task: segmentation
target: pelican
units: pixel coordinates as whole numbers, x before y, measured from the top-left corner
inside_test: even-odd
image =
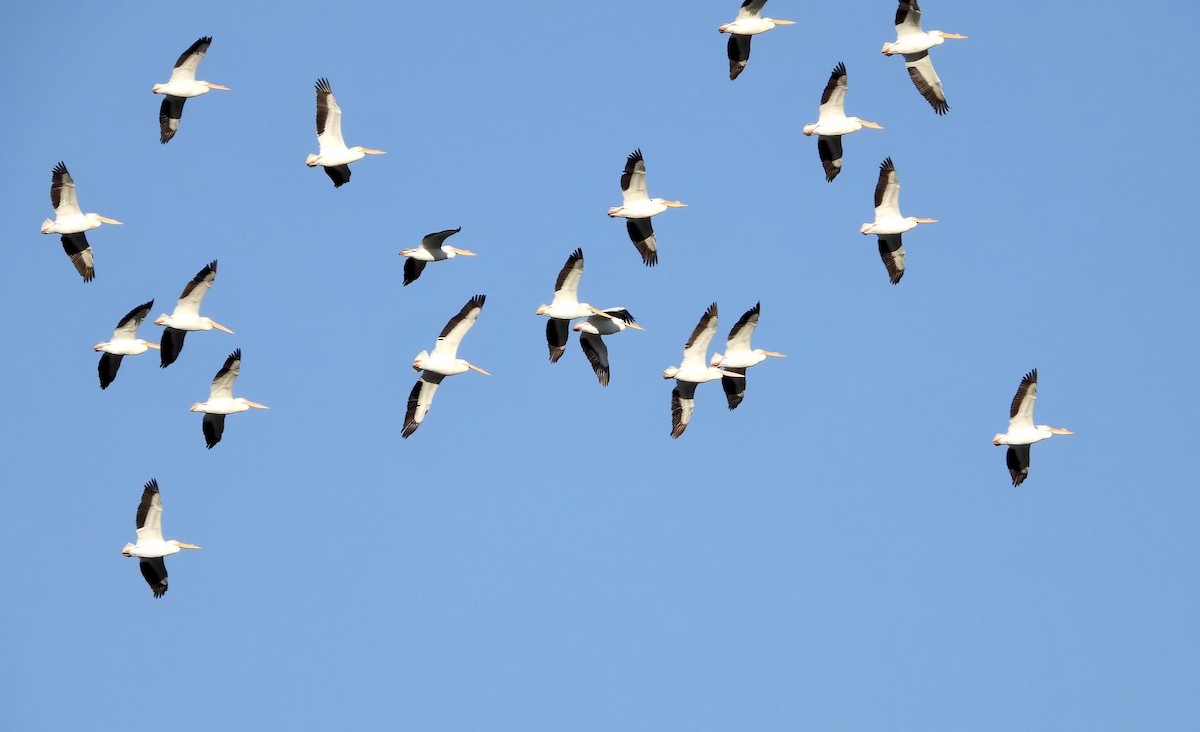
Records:
[[[593,316],[607,317],[599,310],[587,303],[578,301],[578,285],[583,272],[584,262],[582,248],[577,248],[567,259],[556,280],[554,297],[550,305],[541,304],[534,313],[540,316],[547,316],[546,336],[549,350],[549,359],[551,363],[557,362],[564,352],[568,338],[568,328],[571,320]]]
[[[199,316],[199,309],[202,301],[214,282],[217,270],[217,261],[214,260],[196,274],[185,287],[171,315],[161,314],[153,323],[166,327],[162,338],[160,356],[160,367],[165,368],[176,360],[182,349],[187,331],[205,331],[215,329],[231,334],[234,332],[207,317]]]
[[[900,54],[904,56],[907,70],[917,90],[931,105],[938,115],[944,115],[949,109],[940,81],[927,51],[934,46],[942,44],[945,39],[965,39],[967,36],[935,30],[926,32],[921,29],[921,11],[916,0],[900,0],[895,19],[897,38],[895,42],[885,43],[882,49],[884,55]]]
[[[751,36],[769,31],[779,25],[793,25],[795,21],[762,17],[761,12],[767,0],[744,0],[734,21],[723,25],[718,28],[719,33],[730,33],[727,50],[730,66],[729,76],[731,81],[738,77],[747,64],[750,54],[750,46]]]
[[[681,202],[648,197],[645,178],[646,171],[640,147],[628,156],[620,182],[624,204],[609,209],[607,213],[608,217],[619,217],[627,219],[627,229],[630,239],[641,255],[645,266],[654,267],[658,260],[655,237],[650,218],[670,208],[687,206]]]
[[[435,262],[451,259],[457,256],[476,256],[474,252],[448,245],[444,243],[447,238],[461,231],[460,228],[431,233],[423,237],[418,247],[401,250],[398,254],[407,258],[404,265],[404,274],[403,285],[406,286],[419,278],[427,262]]]
[[[154,300],[151,300],[133,308],[119,322],[110,341],[98,343],[94,347],[94,351],[103,352],[98,365],[98,371],[101,389],[106,389],[114,380],[124,356],[141,354],[150,349],[159,349],[159,345],[135,337],[137,330],[152,308]]]
[[[155,598],[163,597],[168,588],[168,577],[163,557],[178,553],[182,549],[200,549],[201,547],[176,540],[163,540],[161,528],[162,507],[158,484],[154,478],[145,484],[142,496],[136,515],[137,543],[126,543],[121,553],[124,557],[139,557],[140,571],[150,587]]]
[[[423,350],[413,359],[412,368],[421,374],[409,396],[402,437],[407,438],[417,430],[431,406],[434,393],[445,376],[463,373],[469,369],[485,375],[491,375],[481,368],[457,357],[457,350],[464,336],[476,321],[486,299],[485,295],[475,295],[463,307],[446,325],[438,338],[432,353]]]
[[[920,224],[937,223],[936,219],[901,216],[898,202],[900,186],[892,160],[889,156],[882,162],[875,192],[875,221],[869,224],[864,223],[859,230],[863,234],[877,234],[879,250],[892,284],[897,284],[904,275],[905,261],[905,253],[903,249],[901,235]]]
[[[744,378],[742,374],[713,366],[706,366],[706,353],[717,327],[718,307],[714,302],[705,312],[684,347],[683,359],[679,367],[671,366],[664,370],[663,379],[676,379],[676,385],[672,392],[672,438],[677,438],[683,434],[689,424],[694,407],[694,397],[696,385],[723,377]]]
[[[78,203],[75,184],[64,163],[60,160],[52,171],[51,200],[55,213],[55,220],[45,219],[41,226],[41,234],[59,233],[64,250],[85,282],[90,282],[94,277],[94,264],[93,253],[84,233],[105,223],[120,225],[121,221],[105,217],[97,213],[82,213]]]
[[[845,116],[844,104],[848,85],[845,63],[839,63],[833,70],[821,97],[818,122],[805,125],[802,130],[805,136],[818,135],[818,151],[828,182],[832,182],[842,170],[842,136],[853,133],[863,128],[884,129],[879,124],[852,116]]]
[[[197,81],[195,77],[198,65],[203,58],[212,41],[212,37],[206,36],[200,38],[181,54],[174,66],[170,79],[167,83],[154,84],[152,93],[165,95],[159,112],[160,135],[160,143],[165,144],[171,140],[177,131],[186,99],[206,94],[211,90],[230,90],[229,87],[205,81]]]
[[[202,428],[207,448],[211,449],[220,441],[223,433],[225,416],[247,411],[251,408],[270,409],[265,405],[240,397],[232,398],[232,389],[240,370],[241,353],[238,348],[228,356],[222,367],[213,379],[210,389],[210,398],[205,402],[199,402],[192,405],[189,411],[204,413]]]
[[[618,333],[628,328],[644,330],[642,326],[636,324],[634,317],[628,310],[622,307],[603,309],[600,314],[591,315],[586,320],[575,325],[572,330],[580,333],[579,341],[582,349],[593,369],[601,386],[608,386],[610,379],[610,368],[607,348],[601,337]]]
[[[722,375],[722,386],[726,395],[729,409],[734,410],[744,399],[746,370],[762,362],[768,357],[785,357],[784,354],[759,348],[751,350],[750,341],[760,318],[760,303],[756,303],[754,307],[744,313],[728,334],[725,354],[713,354],[710,364],[714,367],[722,368],[738,374],[740,379]]]
[[[1035,369],[1026,374],[1021,381],[1010,407],[1010,421],[1007,433],[994,435],[993,445],[1009,445],[1006,461],[1014,487],[1019,486],[1028,476],[1030,461],[1030,446],[1055,435],[1070,435],[1074,433],[1064,428],[1056,428],[1045,425],[1033,425],[1033,411],[1037,393],[1037,370]]]
[[[321,78],[316,81],[316,122],[319,153],[307,155],[306,166],[322,166],[336,188],[348,182],[351,176],[349,164],[362,158],[366,155],[384,154],[385,151],[357,146],[348,149],[344,142],[341,127],[341,110],[334,97],[328,79]]]

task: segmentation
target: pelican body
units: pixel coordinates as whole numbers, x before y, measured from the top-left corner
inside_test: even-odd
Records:
[[[902,216],[898,205],[900,185],[892,160],[889,156],[881,165],[875,193],[875,220],[871,223],[865,223],[859,228],[862,235],[873,234],[878,236],[879,252],[887,270],[892,284],[898,284],[905,272],[905,253],[903,248],[901,235],[920,224],[937,223],[937,219]]]
[[[178,357],[182,349],[186,333],[190,331],[209,331],[213,328],[233,335],[233,331],[205,316],[199,314],[201,303],[215,281],[218,263],[214,260],[199,271],[185,287],[171,315],[162,314],[153,322],[165,328],[161,344],[160,367],[164,368],[172,364]]]
[[[427,263],[443,261],[460,256],[475,256],[474,252],[445,244],[446,239],[462,230],[459,228],[432,233],[425,235],[417,247],[401,250],[399,255],[407,258],[404,267],[404,276],[403,285],[406,286],[418,279]]]
[[[485,375],[490,375],[487,371],[457,356],[457,351],[462,339],[477,319],[486,299],[481,293],[471,298],[455,316],[450,319],[439,336],[432,352],[423,350],[413,359],[412,369],[422,374],[410,392],[402,434],[402,438],[408,438],[417,430],[431,406],[434,394],[444,377],[463,373],[468,370],[473,370]]]
[[[229,87],[202,80],[196,80],[195,75],[198,67],[213,39],[206,36],[199,39],[180,55],[175,64],[169,82],[156,84],[152,88],[152,93],[165,95],[160,108],[159,118],[160,128],[160,143],[165,144],[171,140],[177,131],[186,99],[206,94],[211,90],[229,90]]]
[[[832,182],[840,172],[842,167],[842,136],[856,132],[862,128],[883,129],[879,124],[856,117],[845,115],[844,105],[848,84],[845,63],[839,63],[833,70],[821,97],[818,122],[804,125],[802,131],[805,136],[818,135],[818,151],[828,182]]]
[[[747,65],[750,54],[750,36],[767,32],[780,25],[793,25],[795,21],[765,17],[761,15],[767,0],[744,0],[734,21],[718,26],[718,32],[730,34],[727,49],[727,55],[730,63],[729,72],[730,81],[736,79]]]
[[[684,347],[684,356],[679,367],[669,366],[662,374],[664,379],[676,379],[676,385],[672,392],[672,438],[677,438],[683,434],[689,424],[694,408],[695,385],[726,377],[738,379],[745,378],[743,374],[708,364],[706,357],[707,349],[717,329],[718,308],[715,302],[705,312]]]
[[[582,249],[578,247],[567,259],[556,280],[554,297],[550,305],[541,304],[535,312],[536,315],[548,317],[546,332],[550,363],[556,363],[564,353],[568,337],[568,328],[571,320],[596,316],[605,317],[602,312],[589,304],[578,300],[578,288],[584,266],[584,259]]]
[[[240,371],[241,352],[237,349],[229,355],[211,383],[209,400],[192,404],[189,411],[204,413],[202,428],[207,448],[211,449],[220,442],[223,433],[225,416],[247,411],[252,408],[268,410],[268,406],[240,397],[232,397],[233,385]]]
[[[103,352],[98,367],[98,371],[101,388],[106,389],[115,378],[124,356],[140,355],[150,349],[159,349],[159,345],[136,337],[136,331],[153,306],[153,299],[132,309],[119,322],[110,341],[98,343],[94,346],[94,351]]]
[[[945,115],[949,108],[941,83],[927,51],[949,39],[966,39],[963,35],[934,30],[926,32],[921,28],[921,12],[917,0],[899,0],[895,21],[897,40],[883,45],[882,54],[889,56],[896,54],[903,55],[910,78],[919,92],[930,104],[938,115]]]
[[[161,528],[162,507],[158,484],[154,478],[145,484],[143,493],[136,515],[137,543],[126,543],[121,552],[123,556],[140,558],[140,571],[150,587],[155,598],[161,598],[168,590],[168,577],[163,557],[178,553],[183,549],[200,549],[201,547],[176,540],[163,540]]]
[[[639,148],[629,155],[620,182],[622,192],[623,202],[621,206],[611,207],[606,214],[610,217],[618,217],[627,219],[627,232],[631,240],[641,255],[645,266],[655,266],[658,260],[655,236],[650,219],[670,208],[687,207],[685,203],[659,198],[650,198],[647,193],[646,180],[646,170],[642,153]]]
[[[40,230],[42,234],[60,233],[63,249],[85,282],[90,282],[94,277],[94,256],[84,232],[97,228],[106,223],[119,225],[123,222],[92,212],[83,213],[78,204],[76,188],[71,175],[61,160],[52,170],[51,202],[55,212],[55,220],[45,219]]]
[[[327,79],[321,78],[316,81],[316,124],[319,147],[319,154],[309,154],[305,160],[308,167],[322,166],[336,188],[348,182],[351,176],[349,163],[362,159],[366,155],[384,154],[384,151],[360,146],[346,147],[341,128],[342,112],[332,92],[331,85]]]
[[[771,357],[786,357],[781,353],[760,348],[750,349],[751,339],[759,320],[761,310],[760,303],[744,313],[729,333],[724,354],[714,353],[710,362],[711,366],[730,371],[740,376],[738,377],[722,376],[722,386],[727,398],[728,408],[732,410],[738,407],[744,398],[746,384],[745,371]]]
[[[1033,410],[1037,395],[1038,370],[1034,369],[1024,376],[1010,406],[1010,420],[1008,432],[994,435],[993,446],[1009,445],[1006,461],[1014,487],[1018,486],[1027,478],[1030,462],[1030,446],[1056,435],[1070,435],[1074,433],[1064,428],[1057,428],[1046,425],[1035,425],[1033,421]]]
[[[611,372],[607,347],[601,336],[619,333],[626,329],[645,330],[636,323],[633,315],[623,307],[606,308],[597,314],[589,315],[586,320],[576,324],[571,330],[580,333],[580,346],[593,369],[601,386],[609,386]]]

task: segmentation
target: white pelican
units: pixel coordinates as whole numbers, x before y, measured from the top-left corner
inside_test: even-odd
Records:
[[[727,50],[730,65],[729,80],[735,80],[745,67],[749,59],[751,36],[769,31],[778,25],[793,25],[795,21],[762,17],[761,12],[767,0],[744,0],[734,21],[723,25],[718,28],[719,33],[730,33]]]
[[[475,295],[463,307],[446,325],[438,338],[432,353],[422,350],[414,359],[412,364],[413,370],[421,373],[409,396],[402,434],[404,438],[411,436],[418,428],[431,405],[434,393],[445,376],[460,374],[470,369],[489,376],[487,371],[457,357],[457,350],[464,336],[476,321],[486,299],[485,295]]]
[[[585,302],[578,302],[578,286],[583,272],[584,262],[582,248],[577,248],[567,259],[556,280],[554,297],[550,305],[541,304],[534,313],[539,316],[543,315],[549,318],[546,328],[546,335],[549,351],[549,359],[551,363],[557,362],[564,352],[568,338],[568,329],[570,320],[598,315],[604,318],[603,312]]]
[[[575,325],[572,330],[580,333],[580,345],[595,373],[601,386],[608,386],[610,379],[610,368],[607,348],[601,337],[618,333],[627,328],[638,330],[645,329],[636,323],[633,315],[623,307],[602,309],[601,314],[589,316],[586,320]]]
[[[147,316],[153,305],[153,299],[132,309],[119,322],[110,341],[98,343],[94,347],[94,351],[103,352],[98,365],[98,371],[101,389],[105,389],[114,381],[124,356],[141,354],[150,349],[159,349],[159,345],[137,338],[136,333],[140,325]]]
[[[746,370],[764,361],[768,356],[777,357],[785,357],[782,353],[760,349],[750,349],[750,341],[760,318],[760,302],[743,314],[728,334],[725,354],[715,353],[711,360],[711,366],[726,369],[740,375],[741,378],[722,377],[722,386],[726,395],[729,409],[734,410],[744,399]]]
[[[163,597],[168,588],[168,577],[163,557],[177,553],[182,549],[200,549],[201,547],[176,540],[163,540],[161,525],[162,506],[158,485],[154,478],[146,483],[136,515],[137,543],[126,543],[121,553],[126,557],[136,557],[140,559],[140,571],[150,587],[155,598]]]
[[[204,413],[202,428],[207,448],[211,449],[220,441],[223,433],[225,416],[247,411],[251,408],[270,409],[264,405],[241,397],[233,398],[232,393],[233,385],[239,373],[241,356],[239,348],[229,355],[211,383],[209,399],[205,402],[199,402],[192,405],[189,411]]]
[[[475,256],[474,252],[448,245],[444,243],[447,238],[461,231],[461,227],[454,229],[431,233],[423,237],[418,247],[401,250],[398,254],[407,258],[404,265],[404,274],[403,285],[406,286],[419,278],[427,262],[436,262],[454,258],[459,255],[468,256]]]
[[[676,379],[676,385],[672,392],[672,438],[677,438],[683,434],[689,424],[694,407],[694,397],[696,385],[723,377],[744,378],[742,374],[708,365],[706,357],[708,347],[716,331],[718,312],[717,304],[713,303],[705,312],[684,347],[683,359],[679,367],[671,366],[664,370],[663,379]]]
[[[608,217],[621,217],[627,219],[627,229],[630,239],[641,255],[645,266],[655,266],[657,259],[656,241],[650,218],[670,208],[687,206],[681,202],[648,197],[645,178],[646,172],[642,154],[639,148],[629,155],[620,181],[623,199],[623,205],[609,209],[607,213]]]
[[[185,287],[171,315],[161,314],[153,323],[166,327],[161,341],[160,367],[165,368],[176,360],[182,349],[187,331],[206,331],[214,328],[233,335],[233,331],[207,317],[199,315],[200,305],[215,280],[218,261],[214,260],[196,274]]]
[[[841,171],[843,154],[841,136],[856,132],[862,128],[883,129],[879,124],[852,116],[845,116],[844,104],[848,85],[845,63],[839,63],[833,70],[821,97],[818,122],[805,125],[802,130],[805,136],[818,135],[818,152],[826,174],[827,181],[832,182]]]
[[[321,78],[316,81],[316,122],[319,154],[309,154],[306,159],[306,166],[322,166],[336,188],[348,182],[351,176],[349,163],[359,160],[368,154],[384,154],[385,151],[357,146],[348,149],[344,142],[341,127],[341,110],[334,97],[328,79]]]
[[[916,0],[900,0],[895,19],[897,38],[895,42],[885,43],[882,49],[884,55],[900,54],[904,56],[907,70],[918,91],[931,105],[938,115],[944,115],[949,109],[940,81],[927,51],[934,46],[942,44],[945,39],[965,39],[967,36],[935,30],[926,32],[921,29],[921,11]]]
[[[205,81],[198,81],[195,77],[198,65],[204,56],[212,41],[211,37],[206,36],[200,38],[181,54],[174,66],[170,79],[167,83],[154,84],[152,93],[165,95],[159,112],[160,134],[160,143],[165,144],[171,140],[177,131],[186,99],[206,94],[211,90],[229,90],[229,87]]]
[[[1033,420],[1034,405],[1037,395],[1037,371],[1035,368],[1024,376],[1012,401],[1010,408],[1010,421],[1007,433],[994,435],[993,445],[1009,445],[1006,460],[1013,486],[1018,486],[1027,478],[1030,462],[1030,445],[1057,435],[1069,435],[1074,433],[1064,428],[1056,428],[1045,425],[1034,425]]]
[[[85,282],[90,282],[94,277],[94,264],[93,253],[83,232],[99,227],[104,223],[120,225],[121,221],[105,217],[97,213],[82,213],[78,203],[75,184],[64,163],[60,161],[52,170],[51,202],[55,212],[55,220],[45,219],[41,226],[41,234],[59,233],[64,250]]]
[[[860,232],[864,234],[877,234],[879,250],[892,284],[897,284],[904,275],[905,257],[901,235],[920,224],[937,223],[936,219],[901,216],[898,202],[900,186],[892,160],[889,156],[882,162],[875,192],[875,219],[873,223],[861,225]]]

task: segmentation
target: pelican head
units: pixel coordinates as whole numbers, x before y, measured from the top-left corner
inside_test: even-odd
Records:
[[[467,368],[475,371],[487,376],[491,375],[489,372],[475,365],[463,360],[462,362]]]
[[[938,223],[938,220],[930,218],[912,217],[906,217],[908,220],[918,224],[925,224]]]
[[[189,549],[198,550],[202,547],[193,544],[177,541],[179,540],[170,540],[166,542],[166,543],[177,547],[181,549]]]
[[[680,369],[673,365],[665,369],[662,375],[664,379],[670,379],[675,378],[678,373]]]
[[[688,205],[677,200],[673,201],[660,198],[656,198],[651,200],[653,201],[671,208],[685,207]]]
[[[881,130],[885,128],[882,125],[856,117],[850,117],[849,119],[866,128]]]
[[[450,258],[457,255],[468,256],[477,256],[474,252],[452,246],[444,246],[443,250],[447,252]]]
[[[101,223],[117,225],[123,225],[121,221],[106,217],[96,213],[85,214],[88,218]]]
[[[198,83],[210,90],[222,90],[227,91],[231,90],[229,87],[222,85],[206,81],[201,81]]]
[[[355,146],[349,149],[353,150],[351,151],[359,152],[365,155],[369,154],[372,155],[379,155],[386,154],[385,151],[370,148],[366,148],[361,146]]]
[[[938,36],[943,39],[966,39],[968,36],[954,33],[949,33],[938,30],[934,30],[929,32],[930,35]]]
[[[236,402],[250,408],[269,410],[268,406],[240,397],[233,400]]]

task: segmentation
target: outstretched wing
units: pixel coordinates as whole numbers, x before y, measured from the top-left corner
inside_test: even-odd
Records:
[[[684,433],[690,421],[694,408],[694,397],[696,384],[692,382],[685,382],[677,381],[672,393],[672,427],[671,438],[678,438]]]
[[[640,254],[645,265],[651,267],[657,264],[658,259],[655,236],[650,218],[642,218],[640,219],[627,219],[626,223],[628,235]]]
[[[721,383],[727,399],[728,407],[731,410],[735,409],[744,399],[746,380],[745,378],[737,378],[726,376],[722,376]],[[745,375],[747,370],[746,368],[731,367],[724,370]]]
[[[593,369],[601,386],[608,386],[610,379],[610,370],[607,347],[599,335],[583,332],[579,340],[581,347]]]
[[[93,252],[86,239],[84,232],[61,235],[61,243],[65,252],[69,257],[71,262],[85,282],[91,282],[94,278],[94,263]]]
[[[727,53],[729,61],[729,80],[735,80],[747,65],[750,54],[751,36],[730,34],[727,45]]]
[[[569,321],[564,319],[549,318],[546,325],[546,335],[549,351],[549,359],[551,363],[556,363],[564,353],[569,334],[568,330],[569,326]]]
[[[911,79],[919,92],[930,104],[937,115],[945,115],[949,109],[940,79],[935,70],[927,50],[914,54],[905,54],[905,64]]]
[[[222,437],[225,423],[225,415],[221,414],[207,414],[206,412],[202,421],[202,431],[204,436],[207,449],[212,449],[215,445],[219,443]]]
[[[445,375],[424,371],[414,386],[409,397],[402,433],[402,438],[408,438],[417,430],[431,406],[434,394]]]
[[[890,281],[893,285],[898,284],[904,274],[905,268],[905,254],[902,244],[902,234],[878,235],[878,242],[879,253],[888,273]]]
[[[1030,460],[1030,445],[1016,445],[1009,446],[1006,457],[1006,461],[1014,487],[1018,486],[1025,480],[1028,475]]]
[[[155,598],[161,598],[166,592],[168,588],[168,578],[164,560],[161,556],[154,558],[142,558],[138,564],[142,575],[148,584]]]

